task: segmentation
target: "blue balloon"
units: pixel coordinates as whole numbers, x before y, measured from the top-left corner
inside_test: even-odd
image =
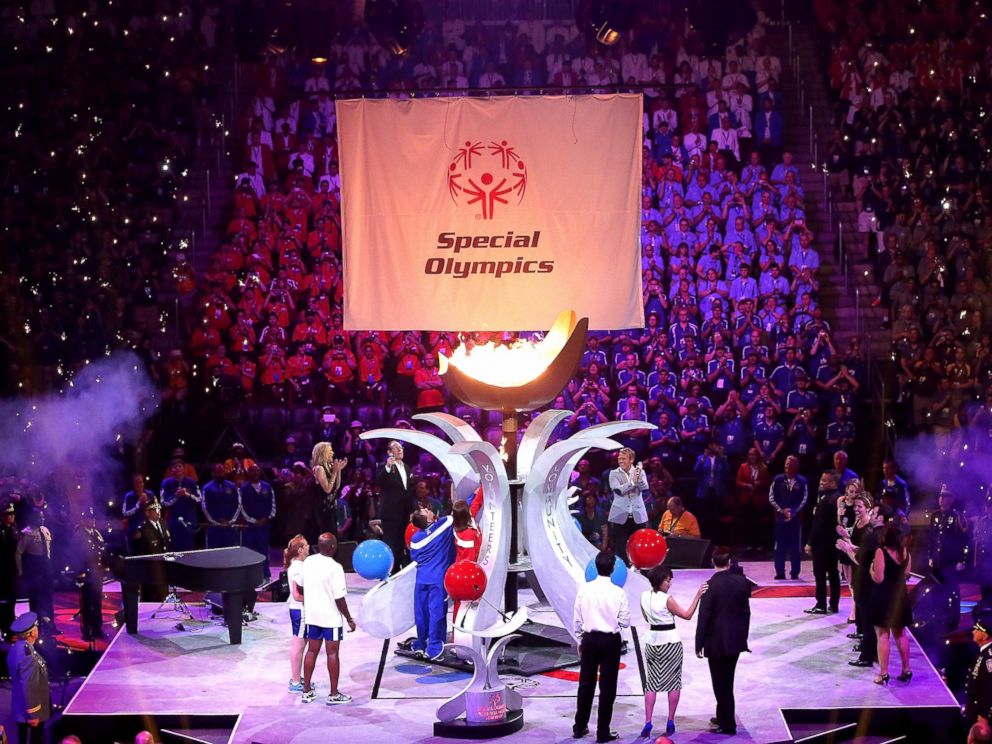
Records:
[[[625,584],[628,576],[628,569],[625,563],[619,557],[615,557],[614,567],[610,579],[615,585],[622,588]],[[595,558],[592,558],[585,568],[585,578],[587,582],[595,580],[598,575],[595,563]]]
[[[383,580],[389,576],[394,562],[394,558],[391,550],[387,544],[380,540],[365,540],[357,546],[352,557],[352,563],[356,572],[364,578],[372,580]]]

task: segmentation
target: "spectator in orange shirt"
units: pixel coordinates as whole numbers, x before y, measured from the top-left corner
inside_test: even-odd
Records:
[[[315,367],[314,359],[309,355],[314,351],[311,344],[300,344],[295,347],[295,353],[287,360],[286,369],[286,375],[289,386],[288,404],[291,406],[301,401],[309,405],[313,403],[314,399],[313,374]]]
[[[358,361],[358,375],[361,387],[360,391],[362,396],[366,401],[375,402],[381,405],[385,405],[385,390],[383,382],[383,362],[381,354],[376,354],[376,349],[371,342],[363,345],[362,356]]]
[[[261,381],[268,401],[272,403],[279,403],[284,401],[285,395],[285,352],[274,343],[270,343],[266,348],[264,353],[260,360],[262,370]]]
[[[248,470],[256,465],[255,461],[251,458],[247,456],[244,444],[236,441],[232,446],[232,456],[224,462],[224,477],[233,482],[239,487],[247,480],[248,474]]]
[[[671,535],[682,537],[700,538],[701,534],[698,520],[692,513],[685,509],[682,499],[677,496],[672,496],[667,502],[667,510],[662,517],[659,531],[666,536]]]
[[[414,382],[417,392],[416,408],[420,412],[442,410],[445,404],[445,399],[443,391],[444,384],[437,370],[435,357],[431,354],[425,354],[422,360],[422,367],[414,374]]]

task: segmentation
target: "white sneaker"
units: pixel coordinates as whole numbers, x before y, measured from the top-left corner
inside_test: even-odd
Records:
[[[339,691],[337,694],[327,696],[326,705],[338,705],[348,703],[352,701],[352,697]]]

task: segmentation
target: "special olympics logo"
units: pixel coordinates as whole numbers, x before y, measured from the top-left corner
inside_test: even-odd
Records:
[[[456,204],[470,206],[479,205],[481,219],[493,220],[496,204],[508,205],[514,194],[518,205],[525,194],[528,177],[526,167],[515,150],[505,139],[485,146],[481,142],[465,141],[449,165],[448,188],[450,196]]]

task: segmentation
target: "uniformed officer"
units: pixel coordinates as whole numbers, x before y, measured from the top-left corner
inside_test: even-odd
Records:
[[[0,511],[0,637],[4,637],[10,628],[15,616],[16,594],[17,562],[16,556],[19,539],[19,534],[16,523],[15,505],[9,501]]]
[[[969,725],[981,720],[988,724],[992,719],[992,611],[984,611],[978,618],[972,627],[972,638],[979,647],[979,652],[967,678],[966,704],[964,711],[966,720]]]
[[[88,641],[105,638],[102,626],[103,570],[105,562],[105,539],[97,527],[94,509],[90,507],[84,512],[80,523],[76,528],[76,544],[78,552],[77,579],[80,595],[79,619],[82,639]]]
[[[957,627],[960,615],[960,585],[959,572],[963,570],[968,550],[968,520],[955,506],[955,495],[944,486],[938,496],[938,509],[931,514],[929,534],[929,565],[932,575],[945,589],[951,602],[947,623],[949,628]]]
[[[145,522],[140,529],[138,542],[143,555],[154,555],[166,553],[172,549],[171,540],[171,535],[161,516],[161,507],[158,501],[150,501],[145,508]],[[168,595],[168,587],[164,582],[141,585],[141,597],[143,601],[163,601]]]
[[[992,607],[992,494],[987,490],[981,514],[969,525],[973,535],[974,573],[975,579],[979,584],[982,604],[987,607]]]
[[[57,632],[54,622],[54,612],[52,591],[54,579],[52,567],[52,534],[45,525],[45,512],[41,510],[33,510],[27,513],[27,526],[21,530],[16,551],[17,575],[24,578],[28,591],[30,609],[38,615],[39,621],[47,632]]]
[[[44,725],[51,715],[51,703],[47,667],[44,660],[33,646],[39,637],[38,616],[33,612],[27,612],[16,618],[11,627],[15,638],[7,657],[7,665],[12,687],[11,705],[13,718],[17,725],[17,744],[42,744],[45,740]]]

